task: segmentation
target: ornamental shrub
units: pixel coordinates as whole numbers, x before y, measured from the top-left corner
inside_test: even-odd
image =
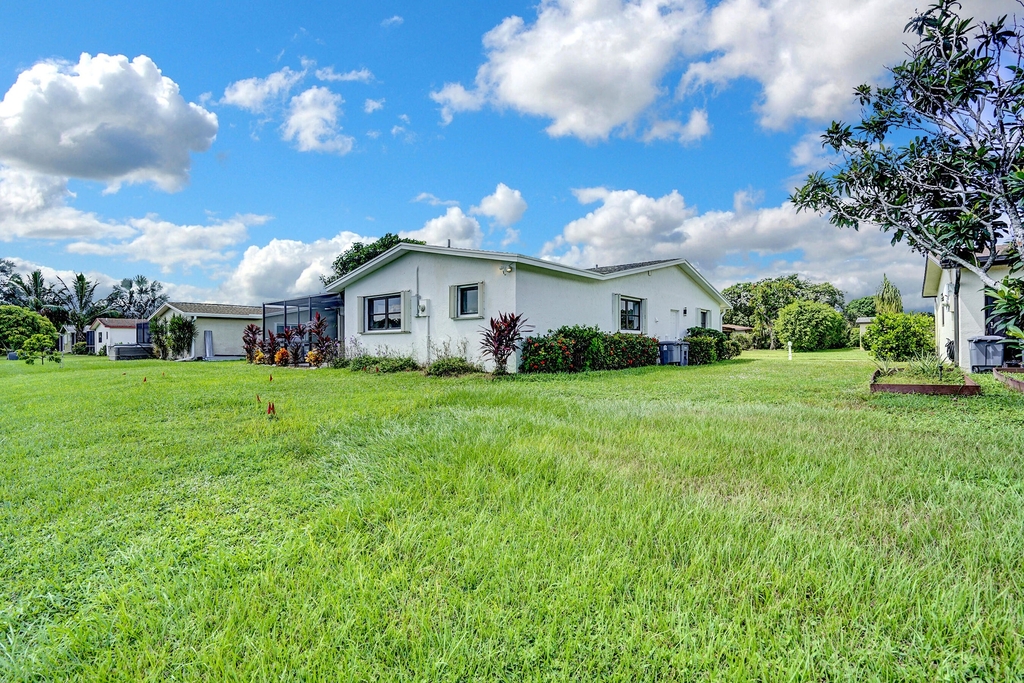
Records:
[[[716,353],[717,360],[726,360],[739,355],[740,347],[727,344],[729,337],[724,333],[718,330],[712,328],[698,327],[692,327],[687,330],[687,339],[691,337],[706,337],[714,339],[716,343],[715,347]]]
[[[754,339],[753,334],[738,332],[731,335],[730,339],[738,344],[741,351],[752,349],[754,346]]]
[[[278,366],[287,366],[290,358],[288,350],[284,348],[280,348],[282,349],[278,349],[274,356],[274,363]]]
[[[80,341],[73,344],[72,349],[72,355],[88,355],[88,346],[86,341]]]
[[[780,341],[784,344],[791,342],[794,350],[803,351],[813,351],[844,347],[848,341],[846,322],[842,315],[833,308],[825,304],[811,301],[796,301],[786,306],[780,311],[774,327]]]
[[[396,356],[384,355],[380,356],[370,355],[361,355],[352,359],[349,364],[349,369],[354,372],[358,371],[382,373],[389,373],[418,370],[419,366],[411,356]]]
[[[18,352],[19,359],[23,360],[28,364],[33,364],[37,359],[42,362],[46,359],[55,360],[55,342],[49,335],[41,334],[35,334],[24,341],[21,348]]]
[[[541,373],[571,372],[638,367],[658,364],[658,340],[650,336],[624,333],[609,334],[601,331],[596,327],[566,326],[555,330],[549,330],[547,335],[527,338],[522,346],[521,371]]]
[[[718,360],[717,349],[717,339],[707,336],[693,336],[686,339],[689,345],[689,365],[701,365],[714,363]]]
[[[17,306],[2,305],[0,309],[0,351],[19,351],[27,339],[38,334],[48,337],[56,345],[58,337],[57,331],[53,324],[43,316],[28,309]]]
[[[471,363],[463,357],[455,356],[446,356],[436,360],[427,368],[426,373],[429,376],[442,377],[449,377],[482,372],[481,368]]]
[[[935,347],[934,328],[934,318],[923,314],[889,313],[876,316],[875,321],[867,327],[865,334],[865,346],[870,348],[875,358],[884,358],[891,361],[903,361],[908,360],[919,354],[934,351]]]

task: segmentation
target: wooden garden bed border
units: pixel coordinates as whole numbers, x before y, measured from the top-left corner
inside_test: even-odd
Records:
[[[993,374],[994,378],[1001,382],[1009,388],[1018,392],[1024,393],[1024,380],[1008,376],[1010,374],[1020,374],[1024,375],[1024,368],[1017,368],[1002,367],[993,369]]]
[[[871,379],[870,392],[875,393],[885,393],[908,394],[967,396],[973,396],[981,394],[981,387],[970,377],[965,375],[963,385],[913,384],[878,384],[877,380],[881,372],[877,369]]]

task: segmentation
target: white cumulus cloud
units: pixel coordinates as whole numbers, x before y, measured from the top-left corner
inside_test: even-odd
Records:
[[[121,256],[131,261],[147,261],[158,265],[164,273],[171,273],[177,266],[187,269],[196,267],[209,269],[238,255],[233,248],[245,241],[248,235],[247,226],[264,224],[270,217],[254,215],[240,215],[228,220],[216,221],[209,225],[179,225],[151,215],[143,218],[133,219],[128,222],[135,234],[131,239],[116,243],[74,242],[67,247],[70,253],[104,256]]]
[[[449,207],[444,215],[427,221],[421,229],[415,231],[399,232],[400,236],[424,241],[428,244],[439,245],[447,245],[449,239],[452,247],[476,249],[481,246],[483,239],[483,233],[479,223],[475,218],[468,216],[458,207]]]
[[[405,22],[402,16],[395,15],[382,21],[381,24],[382,27],[387,27],[400,25]]]
[[[458,206],[459,202],[456,200],[443,200],[431,193],[421,192],[411,201],[419,203],[426,203],[432,206]]]
[[[924,259],[903,246],[893,247],[884,233],[866,226],[861,232],[837,229],[820,216],[796,212],[792,205],[754,209],[747,193],[737,193],[734,209],[701,213],[687,204],[676,190],[656,199],[633,190],[612,190],[601,187],[575,190],[581,204],[601,203],[596,209],[566,225],[560,235],[543,246],[542,257],[582,267],[588,267],[681,257],[689,260],[717,285],[724,286],[737,282],[796,272],[817,281],[829,280],[853,297],[871,294],[885,272],[898,284],[909,302],[923,303],[918,297]]]
[[[475,215],[483,215],[493,219],[501,225],[507,227],[517,223],[522,217],[528,206],[520,191],[512,189],[503,183],[499,183],[494,193],[483,198],[478,206],[471,207],[470,214]]]
[[[346,231],[328,239],[321,239],[311,242],[283,239],[273,239],[265,246],[251,246],[246,249],[239,264],[219,287],[220,299],[240,304],[257,304],[262,301],[275,300],[285,297],[314,294],[323,290],[320,277],[331,272],[331,264],[338,255],[349,248],[356,242],[366,243],[375,239]]]
[[[542,0],[535,23],[528,24],[519,16],[508,17],[483,37],[488,60],[478,69],[472,91],[457,83],[448,83],[430,96],[442,106],[442,121],[450,121],[454,112],[479,110],[486,101],[497,107],[552,119],[546,131],[553,137],[572,135],[585,140],[606,139],[614,129],[631,126],[663,93],[661,81],[678,55],[686,48],[686,39],[695,29],[700,18],[700,4],[694,0]]]
[[[271,74],[265,78],[254,77],[237,81],[229,85],[225,90],[221,103],[235,106],[254,113],[263,113],[271,103],[282,101],[290,92],[305,76],[306,71],[295,71],[285,66],[280,70]]]
[[[354,141],[352,137],[341,134],[338,122],[341,105],[344,101],[341,96],[323,87],[314,86],[291,99],[287,118],[282,127],[282,138],[288,141],[294,141],[299,151],[308,151],[332,153],[343,155],[351,151]]]
[[[379,110],[383,108],[385,103],[385,99],[383,98],[377,100],[366,98],[364,105],[364,112],[368,114],[372,113]]]
[[[177,191],[189,181],[190,153],[208,151],[218,131],[217,117],[197,104],[184,101],[175,82],[163,75],[151,58],[141,55],[132,60],[122,55],[82,54],[76,64],[53,61],[41,62],[22,72],[0,102],[0,162],[10,167],[64,178],[73,177],[104,181],[114,190],[122,183],[150,182],[167,191]]]
[[[706,110],[700,109],[694,109],[691,113],[689,118],[685,124],[674,120],[660,120],[653,123],[643,137],[644,142],[650,142],[656,140],[675,140],[683,144],[695,142],[710,134],[711,128]]]
[[[365,68],[350,71],[342,73],[335,73],[333,66],[329,66],[315,70],[315,77],[321,81],[332,82],[359,82],[368,83],[374,80],[374,76],[372,72]]]

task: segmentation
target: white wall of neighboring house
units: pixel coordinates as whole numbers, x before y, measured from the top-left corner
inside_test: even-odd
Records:
[[[109,358],[113,361],[114,357],[113,347],[120,344],[135,344],[137,340],[137,332],[135,327],[129,328],[110,327],[101,324],[95,326],[94,330],[96,333],[96,350],[99,351],[102,347],[106,347],[106,352]]]
[[[722,303],[699,285],[680,266],[658,267],[608,279],[598,279],[571,272],[561,272],[512,260],[501,254],[485,258],[412,250],[345,285],[344,328],[348,345],[354,340],[365,352],[410,355],[420,362],[427,362],[445,342],[456,352],[463,343],[472,359],[479,360],[482,328],[492,316],[508,312],[522,313],[537,335],[564,325],[595,325],[606,331],[617,332],[619,319],[615,295],[647,300],[646,333],[664,339],[684,336],[687,328],[699,325],[701,308],[710,312],[708,326],[721,329]],[[403,325],[400,331],[367,331],[366,299],[389,294],[403,295]],[[475,284],[480,286],[479,315],[453,319],[450,303],[450,287]],[[417,300],[427,301],[429,315],[417,316]]]
[[[221,317],[185,314],[172,310],[168,310],[157,318],[169,322],[172,316],[176,314],[195,319],[196,323],[197,333],[193,343],[192,349],[186,358],[194,358],[203,357],[205,352],[205,333],[208,329],[213,332],[214,358],[227,357],[244,357],[244,348],[242,342],[242,335],[245,327],[250,324],[261,325],[261,319],[248,317]]]
[[[977,275],[967,270],[961,270],[959,297],[954,295],[955,287],[956,269],[941,269],[937,282],[937,288],[933,285],[932,291],[936,292],[934,299],[935,330],[937,352],[940,357],[949,360],[945,348],[947,340],[956,339],[956,316],[959,316],[959,342],[958,346],[959,366],[966,370],[970,371],[970,338],[986,334],[985,286]],[[1010,273],[1007,266],[995,266],[988,273],[994,280],[1000,280]]]

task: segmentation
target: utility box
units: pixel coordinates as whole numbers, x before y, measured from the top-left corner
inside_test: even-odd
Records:
[[[999,336],[988,335],[967,338],[970,345],[970,354],[971,372],[986,372],[1003,365],[1005,347],[1003,343],[1003,338]]]
[[[683,366],[688,365],[688,343],[680,340],[667,340],[659,342],[659,362],[663,365],[678,365]]]

